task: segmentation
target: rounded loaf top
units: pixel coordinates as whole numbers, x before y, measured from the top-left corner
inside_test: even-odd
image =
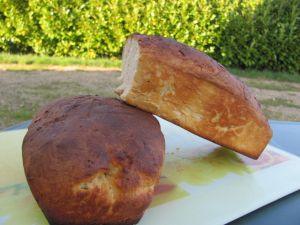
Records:
[[[81,96],[62,99],[51,103],[44,107],[34,118],[24,139],[23,146],[23,161],[26,176],[33,194],[49,221],[54,224],[132,224],[140,219],[151,200],[154,188],[159,180],[164,154],[164,139],[158,121],[149,113],[140,110],[114,99],[107,99],[95,96]]]

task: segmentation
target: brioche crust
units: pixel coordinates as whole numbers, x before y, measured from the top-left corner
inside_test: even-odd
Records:
[[[123,65],[121,77],[123,84],[115,90],[123,101],[164,118],[188,130],[193,133],[252,158],[258,158],[273,135],[267,120],[263,114],[259,104],[246,85],[240,80],[231,74],[220,64],[202,52],[171,39],[157,36],[148,36],[136,34],[129,37],[123,51]]]
[[[82,96],[62,99],[47,105],[35,116],[23,141],[23,160],[25,173],[33,195],[51,224],[68,225],[126,225],[137,223],[150,203],[155,185],[158,183],[164,155],[164,139],[158,122],[151,114],[135,108],[115,99],[105,99],[94,96]]]

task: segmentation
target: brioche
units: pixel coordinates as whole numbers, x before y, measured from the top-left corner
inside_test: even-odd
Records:
[[[123,50],[122,61],[122,71],[120,79],[124,82],[115,90],[121,99],[127,103],[157,115],[186,129],[193,133],[252,158],[258,158],[272,136],[272,131],[258,103],[244,83],[230,73],[220,64],[203,53],[195,49],[167,38],[156,36],[148,36],[135,34],[129,37]]]
[[[159,180],[164,154],[164,138],[161,132],[159,123],[151,114],[135,108],[115,99],[105,99],[98,97],[84,96],[61,99],[50,104],[45,107],[35,116],[23,141],[23,161],[25,173],[31,190],[40,207],[51,224],[62,225],[127,225],[137,223],[150,203],[155,186]]]

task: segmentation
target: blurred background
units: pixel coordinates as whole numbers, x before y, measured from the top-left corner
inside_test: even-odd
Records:
[[[118,84],[116,78],[120,75],[122,46],[131,33],[153,34],[172,38],[202,51],[221,63],[250,86],[262,106],[263,110],[269,119],[300,121],[300,0],[201,0],[197,1],[185,0],[162,0],[158,1],[148,0],[71,0],[0,0],[0,129],[32,118],[33,114],[43,105],[54,99],[66,96],[88,94],[104,96],[114,96],[113,90]]]

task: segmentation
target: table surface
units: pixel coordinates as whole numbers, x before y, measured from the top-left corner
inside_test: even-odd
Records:
[[[300,191],[298,191],[293,193],[265,206],[246,215],[230,223],[230,225],[266,225],[270,224],[275,225],[300,225]],[[269,120],[270,124],[273,130],[273,136],[270,142],[270,144],[274,146],[296,155],[300,157],[300,122],[277,121]],[[27,128],[31,121],[26,121],[24,122],[4,129],[1,131],[6,131]]]

